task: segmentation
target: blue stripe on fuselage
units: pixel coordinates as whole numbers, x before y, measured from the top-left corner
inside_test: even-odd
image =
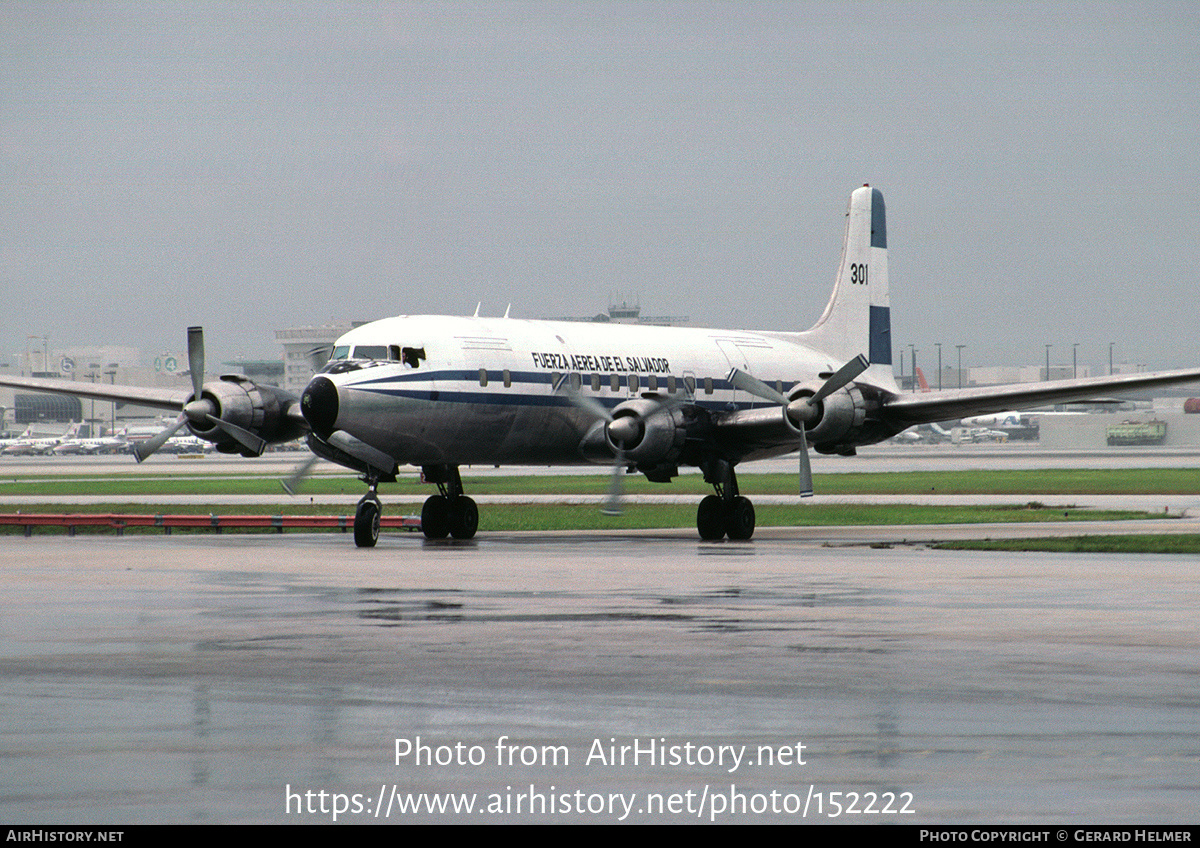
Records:
[[[514,389],[519,385],[548,386],[550,374],[543,372],[510,372],[512,387],[497,386],[494,390],[464,390],[453,388],[456,383],[478,383],[478,371],[446,370],[394,375],[351,384],[343,384],[342,388],[413,400],[496,405],[569,407],[573,405],[570,398],[562,394],[531,394]],[[727,410],[731,408],[744,409],[771,406],[770,402],[757,400],[732,404],[727,400],[703,400],[693,394],[688,402],[711,411]],[[611,409],[632,398],[625,396],[606,396],[592,391],[585,382],[586,396]],[[713,379],[714,391],[734,391],[732,384],[722,379]],[[783,383],[783,393],[787,393],[796,383]],[[628,388],[628,377],[622,374],[619,384]],[[429,384],[425,389],[411,384],[423,382]],[[678,397],[678,393],[672,396],[662,391],[664,397]],[[605,391],[609,384],[605,379]]]

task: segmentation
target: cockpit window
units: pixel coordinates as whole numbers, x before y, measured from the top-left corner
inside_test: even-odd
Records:
[[[387,360],[387,346],[383,345],[357,345],[354,350],[354,359],[384,360]]]
[[[391,362],[402,362],[410,368],[419,368],[421,361],[427,359],[424,347],[393,345],[341,345],[334,347],[327,366],[342,363],[341,367],[335,373]]]

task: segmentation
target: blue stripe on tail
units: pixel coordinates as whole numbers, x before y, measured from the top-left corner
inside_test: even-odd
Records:
[[[871,305],[869,316],[869,361],[874,364],[891,365],[892,359],[890,341],[890,308]]]
[[[871,247],[882,248],[887,248],[885,206],[881,191],[877,189],[872,189],[871,210]],[[876,361],[872,356],[872,361]],[[888,360],[890,363],[890,354]]]

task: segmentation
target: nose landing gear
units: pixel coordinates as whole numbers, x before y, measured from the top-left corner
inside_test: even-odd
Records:
[[[424,536],[429,539],[442,539],[448,536],[462,540],[474,538],[477,530],[479,517],[478,508],[474,500],[464,495],[460,474],[456,466],[425,466],[423,470],[425,481],[438,484],[439,494],[428,497],[422,509],[421,526]],[[370,488],[357,505],[354,523],[354,538],[357,547],[374,547],[378,541],[382,508],[377,493],[378,477],[370,476],[364,478]]]
[[[378,539],[380,527],[381,505],[376,492],[378,481],[374,478],[368,479],[369,491],[357,504],[354,525],[354,539],[357,547],[374,547]]]

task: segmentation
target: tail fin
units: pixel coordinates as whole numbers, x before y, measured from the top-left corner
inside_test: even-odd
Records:
[[[931,390],[926,378],[921,368],[917,366],[916,373],[919,387],[921,392],[928,392]]]
[[[866,355],[872,367],[863,375],[875,384],[893,385],[888,284],[886,221],[884,201],[880,190],[865,186],[851,193],[841,260],[832,294],[823,314],[813,328],[801,335],[806,344],[830,355],[840,364],[860,354]]]

